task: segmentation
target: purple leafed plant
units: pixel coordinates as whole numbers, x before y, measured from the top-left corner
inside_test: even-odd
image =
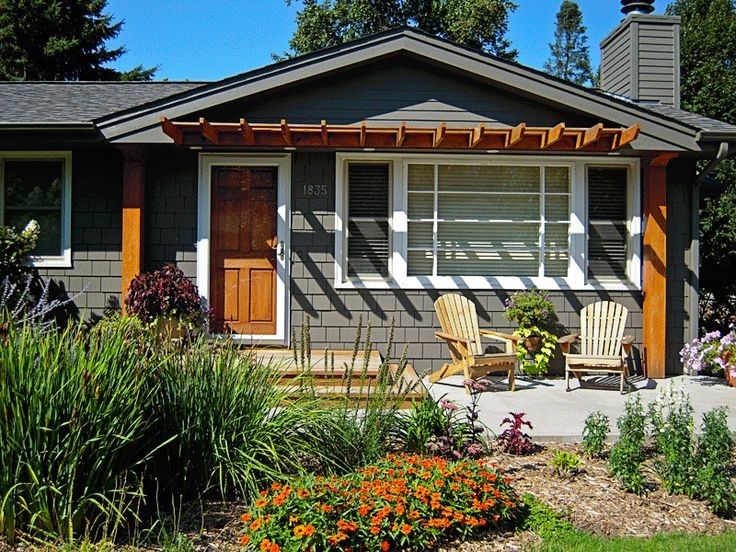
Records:
[[[510,425],[498,436],[498,442],[506,453],[521,455],[531,454],[535,450],[535,446],[531,438],[527,433],[523,432],[523,427],[528,426],[530,430],[534,428],[529,421],[523,419],[526,413],[516,413],[510,412],[511,418],[507,417],[502,421],[501,426]]]

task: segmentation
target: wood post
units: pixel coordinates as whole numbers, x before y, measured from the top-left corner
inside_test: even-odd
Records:
[[[145,183],[145,157],[142,148],[135,146],[119,147],[123,158],[122,199],[122,266],[121,270],[122,290],[121,303],[124,309],[125,299],[131,280],[142,271],[144,258],[144,246],[143,241],[144,219]]]
[[[649,378],[664,378],[667,353],[666,342],[667,312],[667,163],[678,154],[666,153],[652,158],[646,167],[644,193],[644,221],[645,227],[643,241],[644,250],[643,259],[643,339],[645,371]]]

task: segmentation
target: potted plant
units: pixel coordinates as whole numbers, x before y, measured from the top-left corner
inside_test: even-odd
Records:
[[[736,324],[730,324],[729,332],[722,336],[719,330],[706,333],[703,337],[686,344],[681,351],[680,355],[686,373],[693,375],[708,375],[717,376],[722,373],[730,386],[736,387]]]
[[[545,374],[555,349],[557,337],[546,329],[556,318],[556,310],[546,293],[536,289],[517,292],[506,300],[504,314],[507,319],[517,324],[518,328],[514,333],[519,339],[517,346],[517,356],[521,362],[521,370],[523,374],[532,376]]]
[[[140,274],[133,279],[125,299],[126,308],[128,313],[137,317],[154,327],[159,335],[164,338],[181,338],[203,330],[206,326],[208,311],[204,299],[200,296],[196,285],[174,264],[169,263],[157,270]]]

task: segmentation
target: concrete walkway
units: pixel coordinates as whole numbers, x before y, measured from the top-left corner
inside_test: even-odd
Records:
[[[588,385],[580,390],[576,381],[571,382],[572,392],[566,392],[564,379],[516,380],[516,392],[508,392],[507,381],[493,376],[488,379],[494,384],[481,394],[479,405],[481,422],[498,435],[500,431],[500,422],[510,411],[527,413],[526,417],[535,428],[529,432],[536,441],[552,441],[575,442],[581,439],[585,419],[591,411],[602,410],[610,418],[613,436],[619,433],[614,422],[623,412],[626,399],[635,393],[639,394],[645,405],[653,401],[661,391],[672,383],[678,387],[684,385],[695,411],[696,426],[699,426],[703,412],[719,406],[727,406],[729,410],[729,426],[736,431],[736,388],[728,388],[722,379],[703,377],[680,376],[661,380],[647,380],[640,377],[631,379],[635,389],[625,396],[618,392],[618,378],[597,378],[597,389]],[[470,405],[470,397],[462,386],[463,376],[453,376],[427,387],[435,399],[445,398],[459,405]],[[423,382],[428,385],[427,377]]]

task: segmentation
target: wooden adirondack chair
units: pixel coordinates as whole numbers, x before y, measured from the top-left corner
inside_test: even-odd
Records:
[[[464,373],[465,379],[476,379],[493,372],[507,372],[510,391],[515,389],[514,373],[517,360],[515,353],[517,337],[493,331],[479,329],[476,308],[473,302],[458,294],[447,294],[440,297],[434,305],[442,330],[435,333],[437,338],[447,341],[453,362],[444,364],[440,369],[430,375],[429,380],[432,383],[460,372]],[[484,354],[481,342],[481,337],[505,342],[505,353]]]
[[[623,336],[629,310],[616,302],[603,301],[591,304],[582,309],[580,314],[581,324],[581,334],[572,334],[558,339],[566,360],[565,374],[566,378],[566,390],[570,391],[569,381],[570,373],[576,376],[582,388],[582,375],[592,373],[620,373],[620,392],[624,394],[624,384],[628,375],[627,359],[633,346],[633,336]],[[579,340],[579,353],[571,353],[571,344]]]

